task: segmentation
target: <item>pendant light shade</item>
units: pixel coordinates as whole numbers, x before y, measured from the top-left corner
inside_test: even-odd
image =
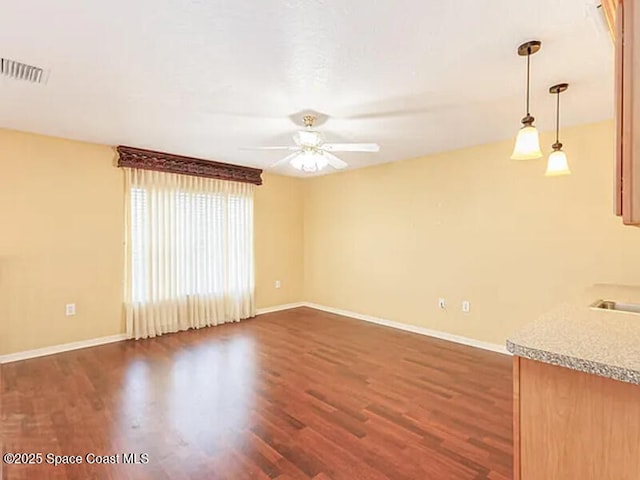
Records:
[[[556,111],[556,140],[552,147],[553,150],[548,159],[547,168],[545,175],[548,176],[559,176],[571,174],[568,164],[566,153],[562,149],[563,145],[559,140],[559,128],[560,106],[560,93],[566,91],[568,87],[568,84],[564,83],[550,87],[549,92],[557,96]]]
[[[542,153],[540,149],[539,135],[536,127],[524,125],[519,131],[516,140],[514,151],[511,157],[512,160],[522,160],[537,159],[542,157]]]
[[[547,165],[547,169],[545,173],[546,176],[556,176],[567,175],[571,173],[570,169],[569,169],[567,157],[564,151],[560,150],[554,150],[549,156]]]
[[[530,114],[530,59],[531,55],[539,51],[541,47],[541,42],[535,40],[522,44],[518,49],[518,55],[527,57],[527,71],[526,94],[526,114],[522,121],[523,126],[518,133],[513,153],[511,157],[512,160],[522,160],[537,159],[542,157],[542,153],[540,147],[538,131],[533,124],[535,120]]]

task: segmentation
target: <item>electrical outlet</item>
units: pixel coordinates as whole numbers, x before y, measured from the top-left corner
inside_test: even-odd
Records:
[[[446,302],[444,298],[439,298],[438,303],[439,308],[441,309],[445,309],[446,307]]]
[[[462,311],[465,313],[469,313],[470,311],[470,302],[465,300],[465,301],[462,302]]]
[[[72,316],[76,314],[76,305],[74,304],[66,304],[65,308],[65,312],[66,316]]]
[[[276,280],[275,283],[275,288],[277,289],[281,288],[281,282],[280,280]]]

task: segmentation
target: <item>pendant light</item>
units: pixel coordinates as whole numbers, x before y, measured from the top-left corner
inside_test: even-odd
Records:
[[[556,140],[552,147],[553,150],[548,159],[547,169],[545,175],[548,176],[554,176],[569,175],[571,172],[569,168],[567,158],[565,153],[562,149],[563,144],[559,142],[559,131],[560,109],[560,94],[568,89],[568,83],[562,83],[550,87],[549,92],[557,96],[556,109]]]
[[[530,115],[530,57],[541,49],[541,41],[533,40],[520,45],[517,50],[519,55],[527,57],[527,72],[526,95],[526,115],[522,120],[523,125],[518,133],[513,153],[511,157],[512,160],[520,160],[537,159],[543,157],[540,147],[538,131],[533,125],[534,117]]]

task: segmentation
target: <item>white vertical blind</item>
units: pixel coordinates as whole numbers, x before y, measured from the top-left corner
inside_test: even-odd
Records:
[[[127,214],[127,261],[125,290],[125,311],[128,336],[132,338],[145,338],[191,328],[199,328],[255,316],[254,292],[255,288],[253,242],[253,201],[254,185],[185,175],[126,168]]]

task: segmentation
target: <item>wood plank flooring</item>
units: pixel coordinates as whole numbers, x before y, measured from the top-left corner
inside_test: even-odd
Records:
[[[190,479],[367,480],[504,480],[512,478],[512,358],[305,308],[264,315],[236,324],[174,334],[150,340],[124,342],[3,365],[1,393],[2,452],[42,452],[42,465],[2,465],[5,480],[59,479],[170,480]],[[80,465],[47,465],[46,453],[82,457]],[[118,456],[116,464],[87,464],[87,454]],[[148,454],[148,463],[123,464],[123,453]]]

